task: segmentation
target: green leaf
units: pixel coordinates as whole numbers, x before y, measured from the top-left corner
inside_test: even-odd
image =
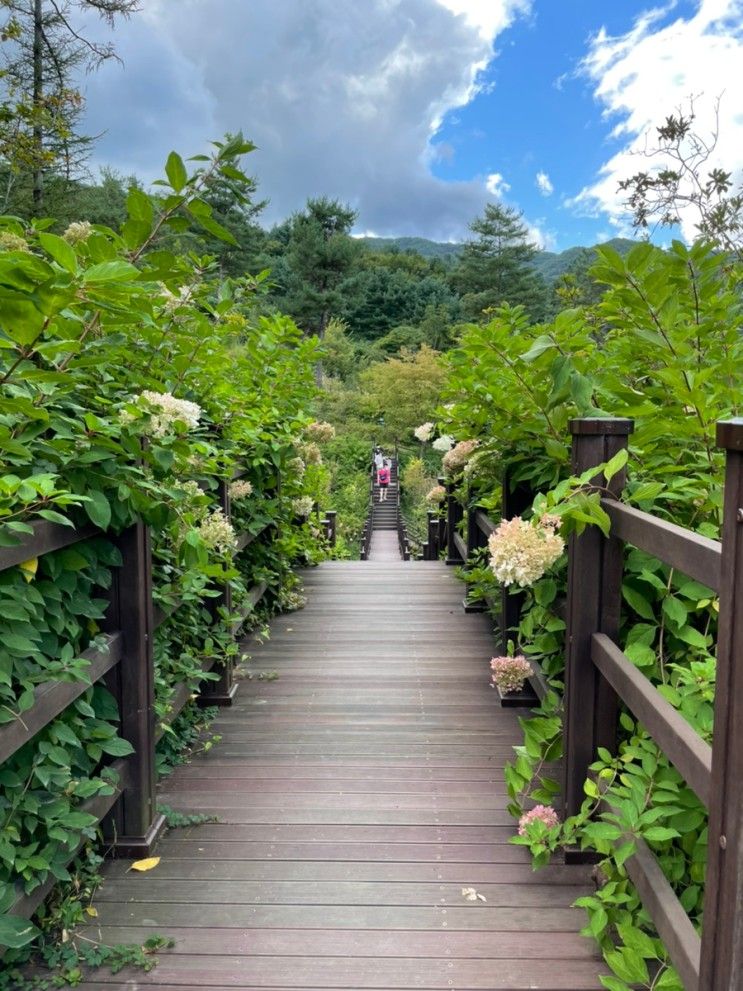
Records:
[[[528,351],[520,356],[522,362],[530,363],[546,351],[555,347],[555,342],[549,335],[541,335],[534,341]]]
[[[114,756],[126,756],[134,752],[132,745],[127,741],[117,737],[99,742],[100,746],[104,753]]]
[[[97,263],[83,272],[83,281],[89,284],[133,280],[139,277],[139,270],[132,264],[122,259]]]
[[[176,193],[180,193],[187,183],[188,175],[182,159],[175,151],[171,151],[168,157],[165,168],[166,175],[171,186]]]
[[[652,607],[650,603],[647,599],[629,585],[623,583],[622,590],[622,594],[625,600],[632,609],[642,617],[649,620],[655,620],[655,615]]]
[[[707,641],[704,635],[694,628],[687,625],[675,631],[675,636],[691,646],[703,649],[707,649]]]
[[[45,233],[40,233],[38,236],[39,243],[56,262],[67,271],[75,276],[78,272],[78,264],[77,257],[73,249],[64,239],[53,234]]]
[[[11,633],[3,633],[2,639],[3,647],[7,650],[17,654],[26,655],[38,651],[38,646],[27,637]]]
[[[28,920],[17,916],[9,915],[0,915],[0,945],[13,949],[17,949],[29,944],[40,934],[40,930]]]
[[[653,842],[664,842],[676,838],[680,835],[677,830],[666,827],[658,826],[653,826],[643,832],[643,838],[648,841]]]
[[[205,216],[196,218],[200,226],[217,238],[222,241],[230,244],[234,246],[239,246],[233,234],[213,219]]]
[[[663,599],[662,609],[664,613],[674,627],[683,627],[687,619],[687,611],[684,605],[680,601],[671,594]]]
[[[91,521],[102,530],[106,530],[110,524],[112,512],[109,502],[105,495],[99,491],[88,492],[88,500],[84,505],[87,514]]]
[[[607,482],[611,480],[627,463],[629,453],[627,448],[621,448],[606,464],[603,473]]]

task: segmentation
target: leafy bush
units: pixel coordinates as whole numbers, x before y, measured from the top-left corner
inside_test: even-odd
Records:
[[[607,247],[601,248],[591,275],[607,289],[597,307],[563,311],[552,324],[530,327],[521,307],[500,307],[489,325],[466,327],[460,347],[449,354],[451,407],[440,411],[440,429],[459,438],[480,440],[477,459],[487,463],[487,471],[471,470],[463,479],[459,496],[498,513],[503,483],[532,489],[533,517],[557,513],[563,536],[592,524],[608,530],[609,521],[599,504],[599,493],[585,489],[593,470],[576,480],[570,477],[568,420],[576,416],[623,416],[635,419],[624,498],[634,505],[708,536],[718,536],[722,493],[722,456],[714,447],[715,421],[740,414],[739,368],[743,367],[739,265],[702,242],[687,248],[676,241],[669,251],[638,244],[624,259]],[[640,836],[650,845],[693,922],[699,924],[703,903],[707,811],[640,725],[623,713],[618,753],[599,750],[585,787],[586,799],[581,814],[559,825],[548,812],[525,823],[523,814],[536,803],[549,808],[560,792],[548,766],[560,758],[564,623],[554,610],[565,589],[565,573],[559,570],[532,583],[523,596],[518,638],[520,652],[539,661],[554,687],[535,717],[522,723],[525,737],[506,773],[511,812],[525,824],[517,841],[530,847],[538,866],[559,846],[578,844],[603,855],[597,894],[579,901],[589,912],[588,932],[598,939],[614,976],[603,978],[610,991],[628,991],[629,987],[682,988],[664,949],[627,876],[625,863]],[[711,735],[717,605],[714,593],[636,549],[627,548],[624,566],[621,648],[705,740]],[[498,585],[485,557],[470,573],[481,595],[494,593]],[[622,468],[622,457],[607,468],[607,475]]]

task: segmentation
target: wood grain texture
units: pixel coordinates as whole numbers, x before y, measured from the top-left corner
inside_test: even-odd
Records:
[[[602,965],[591,942],[578,935],[585,916],[572,903],[590,890],[587,867],[554,864],[535,874],[525,850],[508,842],[513,830],[501,770],[520,734],[516,715],[500,708],[487,681],[494,642],[489,619],[461,611],[462,586],[440,562],[377,561],[326,564],[303,575],[309,600],[303,611],[276,619],[267,644],[246,643],[253,673],[277,671],[278,680],[245,680],[233,708],[220,714],[214,728],[223,741],[163,782],[160,801],[178,810],[214,812],[221,822],[171,831],[158,847],[161,864],[148,874],[134,874],[125,862],[113,862],[95,902],[99,915],[89,934],[109,942],[140,940],[155,933],[173,936],[175,944],[151,973],[90,974],[82,991],[117,991],[132,987],[185,991],[232,989],[494,989],[498,991],[599,991]],[[474,887],[487,901],[467,902],[461,888]]]

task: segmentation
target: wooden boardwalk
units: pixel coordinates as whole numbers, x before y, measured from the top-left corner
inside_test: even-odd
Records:
[[[251,989],[480,989],[562,991],[599,990],[602,967],[591,942],[577,935],[585,914],[570,904],[588,889],[586,868],[555,865],[534,874],[524,850],[507,843],[514,826],[506,811],[502,767],[519,735],[515,713],[499,708],[487,683],[492,644],[488,620],[461,610],[462,586],[442,564],[397,562],[329,563],[304,575],[309,601],[305,610],[274,620],[271,640],[254,652],[253,672],[278,671],[278,680],[243,682],[234,707],[221,713],[215,728],[223,740],[212,751],[177,771],[164,783],[161,800],[177,810],[215,812],[220,823],[171,831],[158,848],[162,863],[146,875],[127,872],[127,862],[112,862],[96,902],[102,938],[113,941],[139,940],[155,933],[174,936],[176,945],[150,974],[96,972],[81,988],[86,991],[159,987],[160,991]],[[473,887],[488,900],[468,902],[461,888]]]

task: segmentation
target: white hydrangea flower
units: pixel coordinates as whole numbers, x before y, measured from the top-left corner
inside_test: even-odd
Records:
[[[336,435],[335,427],[328,423],[323,421],[317,421],[305,428],[305,433],[310,439],[319,443],[327,442],[333,439]]]
[[[230,483],[228,491],[230,499],[238,501],[251,495],[253,491],[252,485],[248,480],[239,479]]]
[[[302,496],[292,500],[292,509],[296,516],[304,518],[308,518],[313,510],[314,504],[314,499],[310,496]]]
[[[300,457],[306,465],[317,465],[322,464],[322,454],[320,448],[317,443],[311,442],[300,445],[299,449],[300,453]]]
[[[454,438],[449,435],[442,435],[434,441],[432,445],[433,449],[442,452],[448,452],[454,443]]]
[[[434,424],[429,421],[418,426],[414,431],[415,437],[422,443],[429,441],[434,431]]]
[[[157,437],[163,437],[173,431],[176,423],[185,423],[188,429],[195,429],[198,425],[202,410],[199,405],[190,401],[178,399],[169,393],[157,393],[146,389],[137,399],[138,404],[149,407],[150,417],[150,435]]]
[[[564,541],[556,532],[560,517],[544,517],[540,522],[528,522],[517,516],[509,520],[502,520],[497,528],[490,536],[488,543],[490,554],[490,566],[497,579],[505,586],[515,584],[522,588],[536,582],[560,556],[564,549]]]
[[[0,234],[0,250],[15,251],[22,251],[27,252],[30,250],[28,242],[21,236],[9,231],[2,231]]]
[[[220,508],[214,510],[200,522],[198,529],[200,537],[207,546],[224,554],[234,553],[237,547],[237,536],[231,524]]]
[[[442,463],[445,473],[450,474],[455,474],[459,471],[462,470],[479,445],[479,441],[475,440],[465,440],[459,442],[450,450],[444,455]]]

